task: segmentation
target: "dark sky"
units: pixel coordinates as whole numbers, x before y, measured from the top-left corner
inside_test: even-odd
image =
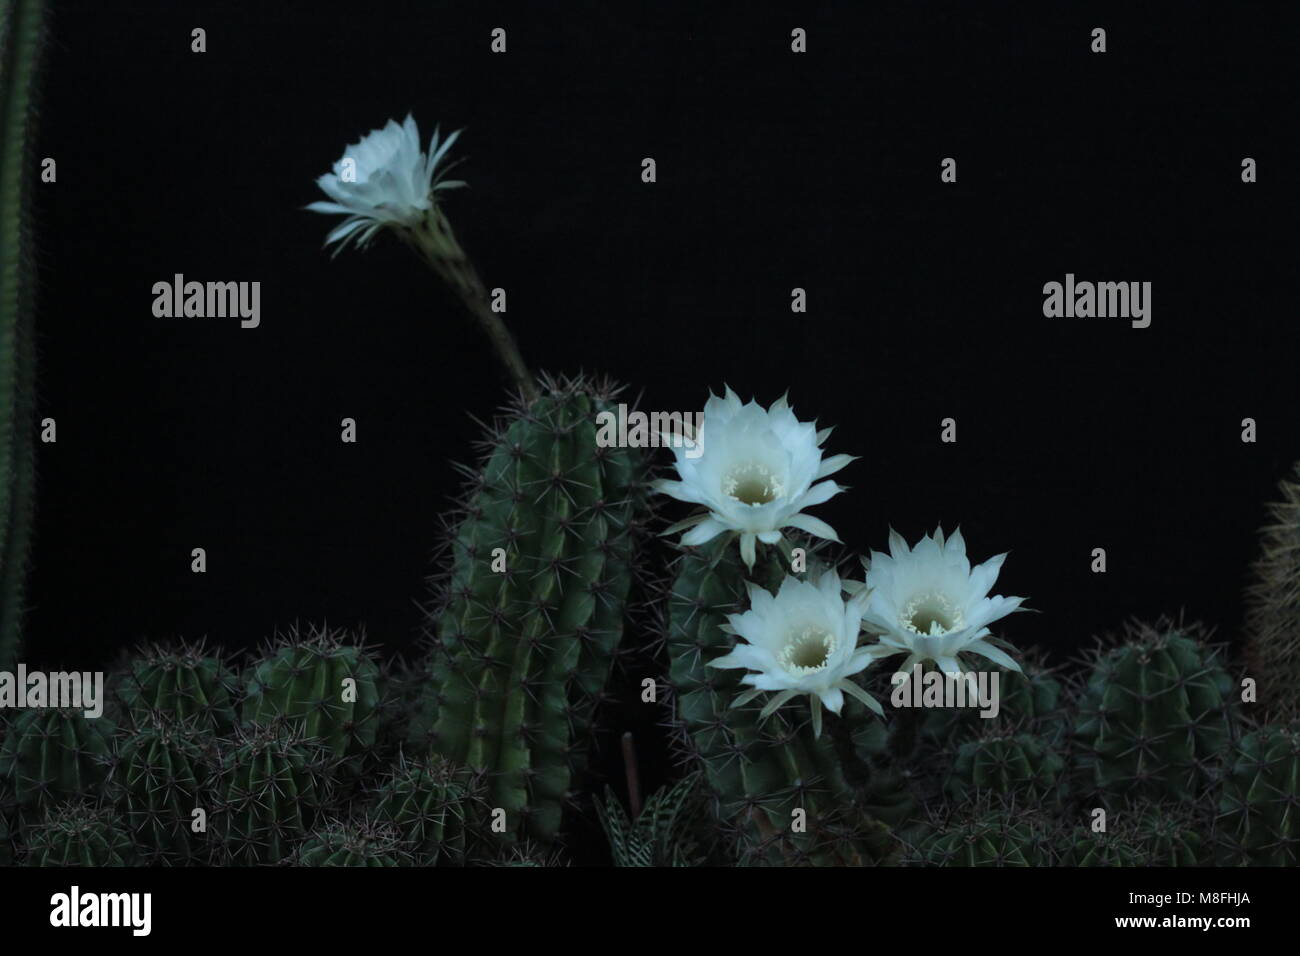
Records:
[[[58,445],[41,447],[28,661],[90,668],[142,638],[203,637],[232,648],[253,645],[296,620],[361,627],[389,649],[414,645],[440,516],[459,484],[449,462],[471,460],[476,424],[503,400],[503,384],[487,346],[428,270],[390,237],[332,261],[320,246],[334,219],[302,211],[343,146],[392,117],[466,129],[456,149],[471,187],[448,197],[445,209],[488,285],[507,288],[510,322],[531,365],[556,372],[598,371],[628,382],[646,409],[693,410],[725,383],[766,403],[786,392],[799,415],[838,426],[828,448],[863,456],[841,476],[853,490],[817,510],[855,551],[884,547],[891,524],[909,537],[960,522],[976,560],[1010,549],[999,587],[1042,612],[1009,621],[1006,636],[1067,651],[1133,616],[1185,612],[1233,635],[1265,503],[1300,452],[1295,293],[1294,5],[1148,5],[1037,4],[953,13],[931,4],[837,4],[812,15],[756,6],[566,3],[544,11],[487,3],[285,3],[57,3],[39,149],[58,161],[58,181],[40,191],[39,415],[58,419]],[[1066,276],[1153,283],[1153,325],[1140,331],[1117,319],[1045,319],[1041,286]],[[243,331],[236,320],[154,318],[151,285],[178,272],[198,281],[261,281],[262,326]],[[1108,53],[1089,53],[1092,27],[1108,28]],[[790,314],[790,289],[807,289],[809,313]],[[338,441],[343,416],[358,420],[358,444]],[[939,162],[957,158],[958,183],[939,183]],[[1089,573],[1092,548],[1108,550],[1108,573]],[[208,573],[189,572],[191,548],[207,549]],[[794,26],[808,30],[808,54],[789,52]],[[489,32],[507,28],[508,53],[489,52]],[[957,419],[958,443],[939,443],[942,418]],[[1259,443],[1240,442],[1240,421],[1258,419]],[[1259,183],[1239,181],[1244,156],[1258,160]],[[207,53],[189,52],[193,27],[207,30]],[[655,157],[659,182],[641,183],[640,162]]]

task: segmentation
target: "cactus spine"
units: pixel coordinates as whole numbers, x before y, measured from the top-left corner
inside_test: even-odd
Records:
[[[34,163],[34,99],[44,27],[44,0],[0,0],[0,669],[10,669],[18,660],[33,503],[35,470],[33,437],[35,376],[34,323],[34,265],[32,258],[30,202],[37,173]]]
[[[572,780],[583,769],[586,732],[596,700],[608,677],[622,633],[625,608],[632,581],[631,557],[643,495],[640,450],[602,447],[596,441],[596,415],[610,408],[609,396],[583,382],[546,382],[540,398],[517,409],[489,446],[489,456],[452,541],[452,564],[436,632],[430,694],[415,737],[442,757],[470,769],[487,771],[489,805],[505,812],[508,838],[527,836],[544,845],[556,840]]]
[[[353,821],[330,820],[303,842],[293,861],[298,866],[396,867],[409,863],[409,858],[403,850],[397,833],[390,827],[367,820]]]

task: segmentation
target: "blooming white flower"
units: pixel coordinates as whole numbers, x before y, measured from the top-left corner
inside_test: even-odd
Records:
[[[1007,555],[1003,553],[972,569],[960,529],[945,540],[941,527],[911,548],[897,532],[890,531],[890,555],[874,552],[862,561],[867,567],[864,590],[868,593],[863,619],[867,630],[880,635],[880,643],[871,649],[876,658],[905,652],[909,655],[897,671],[908,672],[918,663],[933,661],[943,672],[961,674],[963,669],[957,655],[966,652],[982,656],[1000,665],[1020,672],[1018,662],[988,641],[989,624],[1021,608],[1022,597],[987,596]]]
[[[728,629],[748,643],[738,643],[730,653],[708,662],[708,666],[723,668],[746,668],[757,673],[746,674],[741,681],[753,688],[738,697],[733,706],[742,706],[764,691],[777,691],[760,713],[765,718],[796,695],[808,694],[815,735],[821,735],[822,705],[837,714],[841,712],[846,691],[883,717],[881,705],[849,677],[865,669],[875,659],[869,648],[857,647],[866,595],[862,593],[845,601],[842,596],[843,584],[835,570],[827,570],[815,584],[787,575],[775,596],[762,587],[749,581],[750,610],[728,616]]]
[[[383,227],[411,229],[419,225],[434,206],[434,193],[464,186],[464,181],[443,179],[438,167],[459,135],[459,129],[440,142],[440,131],[435,129],[427,154],[421,151],[417,125],[409,114],[401,126],[391,119],[384,128],[373,130],[356,144],[349,145],[331,172],[319,177],[316,184],[333,200],[312,202],[306,209],[329,214],[344,214],[349,217],[329,233],[325,244],[340,243],[335,255],[351,241],[364,248]]]
[[[766,410],[753,401],[743,405],[734,391],[727,387],[724,399],[710,394],[697,440],[698,457],[690,457],[681,442],[665,442],[673,446],[679,480],[660,480],[655,489],[683,501],[704,505],[709,510],[671,527],[666,533],[691,528],[681,539],[683,545],[700,545],[727,531],[739,533],[741,553],[747,566],[753,568],[757,540],[769,545],[781,541],[783,528],[794,527],[838,543],[836,532],[822,520],[802,513],[802,509],[822,503],[844,489],[833,481],[821,481],[856,459],[844,454],[823,458],[820,446],[831,430],[818,432],[814,424],[799,422],[783,397]]]

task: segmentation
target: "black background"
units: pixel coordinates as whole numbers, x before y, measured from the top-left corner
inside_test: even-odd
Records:
[[[765,404],[787,391],[798,415],[838,426],[826,448],[863,456],[839,476],[853,490],[816,509],[854,550],[884,547],[890,524],[909,538],[960,522],[976,561],[1010,549],[997,591],[1025,596],[1040,613],[1007,620],[1003,635],[1067,655],[1128,618],[1183,612],[1232,639],[1265,505],[1300,452],[1295,294],[1294,4],[1080,5],[788,4],[200,3],[57,3],[39,151],[58,160],[58,181],[39,190],[39,414],[58,420],[58,444],[39,446],[39,507],[26,658],[33,665],[94,668],[141,639],[203,638],[230,648],[252,647],[296,621],[360,628],[390,651],[414,653],[438,529],[479,426],[505,396],[495,359],[448,291],[391,236],[331,261],[321,242],[338,219],[301,210],[321,196],[313,183],[364,132],[413,111],[426,141],[434,123],[466,130],[455,150],[470,186],[445,198],[448,215],[487,284],[508,289],[508,320],[535,369],[604,372],[630,384],[645,409],[693,411],[725,383]],[[1152,281],[1153,325],[1140,331],[1121,319],[1044,319],[1041,286],[1070,272],[1083,280]],[[200,281],[261,281],[262,326],[244,331],[236,319],[154,318],[152,285],[178,273]],[[940,183],[940,160],[957,158],[959,183]],[[358,444],[339,442],[342,417],[358,420]],[[792,287],[807,289],[809,313],[790,313]],[[790,53],[790,30],[807,29],[809,53]],[[940,419],[957,419],[958,443],[940,443]],[[1108,29],[1108,53],[1089,52],[1094,26]],[[495,26],[508,29],[508,54],[488,50]],[[207,549],[208,573],[190,573],[191,548]],[[1259,183],[1240,182],[1244,156],[1259,161]],[[1108,551],[1107,574],[1090,573],[1092,548]],[[1258,444],[1239,440],[1246,416],[1259,421]],[[190,52],[192,28],[207,30],[207,53]],[[658,183],[640,182],[645,156],[657,160]]]

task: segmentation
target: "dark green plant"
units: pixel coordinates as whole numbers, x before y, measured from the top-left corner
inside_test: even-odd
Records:
[[[113,682],[116,695],[129,718],[138,721],[157,719],[172,722],[191,722],[224,735],[232,730],[236,720],[235,702],[239,693],[237,679],[219,654],[208,652],[202,643],[191,644],[180,643],[173,645],[154,644],[144,647],[128,661],[122,674]]]
[[[1287,725],[1266,725],[1245,735],[1234,747],[1218,799],[1217,839],[1220,863],[1225,865],[1294,866],[1300,861],[1300,722]]]
[[[18,711],[8,724],[0,750],[0,778],[4,779],[9,798],[22,821],[40,817],[40,812],[64,801],[98,794],[108,777],[112,759],[114,724],[106,717],[86,718],[81,711],[67,709],[27,709]]]
[[[111,808],[94,806],[84,802],[74,802],[49,809],[42,821],[28,828],[27,865],[45,867],[117,867],[133,865],[137,862],[133,843],[129,831]]]
[[[1208,644],[1202,628],[1162,621],[1156,625],[1130,624],[1120,645],[1097,651],[1091,661],[1091,672],[1077,702],[1077,714],[1073,735],[1079,747],[1078,763],[1081,785],[1118,796],[1142,795],[1191,801],[1207,787],[1213,765],[1221,759],[1229,740],[1233,683],[1220,664],[1221,650]]]
[[[965,805],[959,811],[933,823],[924,837],[912,849],[906,861],[914,865],[960,867],[983,866],[1006,867],[1049,866],[1058,862],[1052,845],[1050,823],[1031,807],[1020,806],[1002,798],[986,797]]]
[[[223,743],[219,774],[216,784],[216,804],[209,820],[222,848],[219,855],[224,862],[242,865],[277,863],[285,859],[311,831],[319,811],[330,802],[330,774],[336,761],[325,744],[317,739],[304,737],[300,728],[290,721],[276,720],[268,725],[252,725],[238,730],[234,738]]]
[[[468,771],[436,758],[409,760],[402,758],[397,766],[370,795],[370,814],[375,821],[391,824],[419,866],[464,866],[482,843],[490,825],[482,774]]]
[[[635,821],[631,820],[610,789],[606,789],[605,800],[595,802],[599,818],[610,847],[613,864],[618,867],[690,866],[704,864],[706,855],[697,844],[695,835],[702,809],[699,805],[700,776],[697,772],[653,794],[647,801]]]
[[[266,723],[280,718],[296,725],[306,737],[319,739],[350,773],[358,773],[377,740],[382,690],[380,665],[363,645],[344,643],[341,632],[313,628],[303,635],[296,628],[272,646],[246,670],[241,719],[246,724]]]
[[[0,670],[10,670],[18,660],[34,500],[35,342],[34,324],[36,276],[32,236],[32,190],[38,187],[39,171],[35,162],[36,94],[45,29],[45,3],[41,0],[0,0]]]
[[[1258,705],[1271,720],[1284,721],[1300,717],[1300,466],[1299,462],[1290,477],[1279,483],[1280,501],[1269,506],[1270,523],[1260,531],[1260,554],[1252,569],[1253,580],[1247,591],[1244,645],[1247,674],[1257,682]]]
[[[130,728],[121,738],[110,792],[146,863],[183,864],[202,854],[205,836],[194,831],[195,810],[208,812],[213,805],[208,787],[216,756],[209,728],[195,722],[177,723],[154,717]]]
[[[556,839],[575,778],[583,771],[591,715],[609,677],[622,634],[632,579],[632,562],[644,505],[643,457],[640,450],[599,446],[596,440],[596,415],[612,409],[612,394],[583,381],[544,382],[541,397],[514,408],[487,442],[487,460],[468,493],[451,544],[451,567],[430,629],[437,633],[428,689],[411,728],[410,742],[418,750],[437,753],[459,765],[487,772],[490,806],[506,811],[507,839],[527,836],[545,845]]]
[[[963,743],[956,749],[945,788],[955,799],[964,800],[979,792],[1018,797],[1026,801],[1046,799],[1059,796],[1065,763],[1049,743],[1028,733],[1007,734],[995,732]]]
[[[309,836],[299,848],[292,861],[297,866],[395,867],[409,864],[410,860],[396,831],[390,826],[363,819],[350,821],[330,820]]]

